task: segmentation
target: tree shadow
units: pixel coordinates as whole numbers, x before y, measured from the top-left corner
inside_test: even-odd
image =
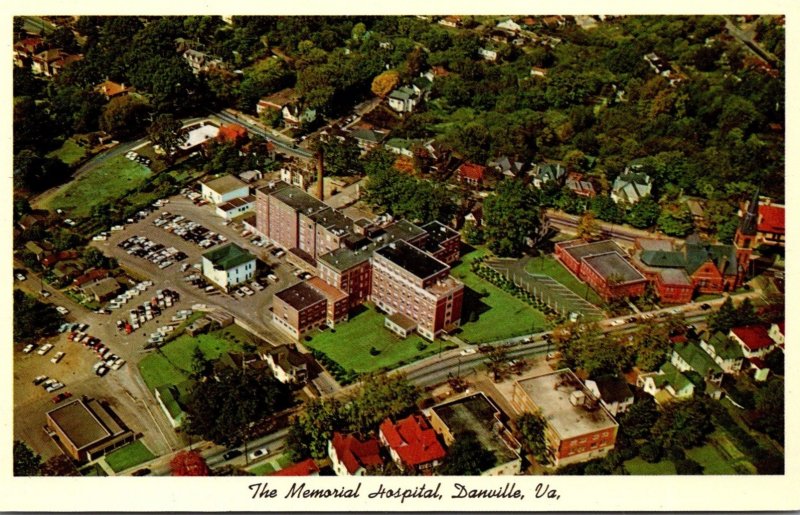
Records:
[[[462,309],[462,323],[468,323],[473,316],[473,312],[478,317],[490,309],[490,307],[481,300],[481,299],[489,294],[482,294],[469,287],[465,286]]]

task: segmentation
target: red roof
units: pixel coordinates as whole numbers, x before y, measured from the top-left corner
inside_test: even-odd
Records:
[[[760,232],[783,234],[785,234],[785,209],[783,206],[769,205],[759,205],[759,221],[757,229]]]
[[[388,418],[381,424],[380,431],[390,448],[396,452],[404,464],[414,466],[427,463],[444,458],[446,452],[438,440],[435,432],[428,424],[425,418],[419,415],[412,415],[394,424]]]
[[[79,287],[85,284],[95,280],[104,278],[108,276],[109,271],[105,269],[94,269],[78,277],[73,281],[73,285]]]
[[[486,167],[484,166],[472,163],[464,163],[459,167],[458,172],[459,176],[479,181],[483,180]]]
[[[768,368],[764,360],[761,359],[756,357],[752,357],[754,358],[748,358],[748,361],[756,368],[760,370],[767,368]]]
[[[59,262],[73,259],[77,259],[79,255],[77,251],[62,251],[56,254],[52,254],[44,258],[41,263],[44,267],[48,267],[53,265]]]
[[[672,336],[669,338],[671,342],[671,343],[675,344],[680,343],[685,343],[688,339],[686,335],[685,335],[679,334],[681,335],[676,335]]]
[[[781,334],[785,336],[785,321],[782,321],[776,325],[778,325],[778,328]]]
[[[318,475],[319,471],[319,468],[316,463],[311,457],[305,460],[294,464],[271,474],[271,476],[303,476]]]
[[[751,352],[771,346],[775,343],[769,336],[766,327],[760,326],[749,326],[733,328],[731,331]]]
[[[30,53],[34,52],[43,42],[42,38],[37,36],[30,36],[15,43],[14,47],[15,49],[24,50]]]
[[[236,124],[221,124],[217,137],[219,139],[228,142],[236,143],[247,138],[247,130],[243,126]]]
[[[383,465],[383,460],[380,455],[379,450],[379,444],[378,440],[374,438],[370,438],[362,442],[353,434],[344,435],[334,431],[332,442],[333,448],[335,449],[338,460],[343,464],[350,474],[354,474],[361,468],[379,467]]]

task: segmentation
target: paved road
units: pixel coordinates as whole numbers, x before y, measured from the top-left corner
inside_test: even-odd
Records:
[[[278,151],[291,156],[308,159],[312,157],[313,153],[301,148],[296,147],[293,142],[289,141],[288,138],[279,138],[270,132],[261,124],[255,121],[249,116],[236,114],[232,115],[224,111],[216,111],[218,112],[208,111],[216,117],[225,122],[238,124],[243,126],[249,131],[262,137],[276,145]]]
[[[738,26],[736,24],[729,16],[724,16],[727,31],[735,37],[747,47],[751,52],[774,65],[780,61],[777,57],[760,46],[760,44],[754,40],[755,31],[751,29],[747,30],[744,30]]]

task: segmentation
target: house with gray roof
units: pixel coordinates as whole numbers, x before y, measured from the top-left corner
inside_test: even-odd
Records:
[[[402,113],[407,113],[412,112],[420,100],[420,95],[413,87],[403,86],[391,92],[388,98],[389,106],[396,111]]]
[[[535,187],[541,189],[546,184],[552,182],[559,184],[564,180],[566,173],[566,169],[561,164],[555,163],[541,163],[533,166],[529,174],[532,178],[532,182]]]
[[[723,370],[716,362],[699,344],[692,342],[677,343],[673,348],[671,362],[680,372],[695,371],[707,381],[717,385],[721,384],[723,376]]]
[[[622,174],[616,178],[612,186],[611,197],[616,203],[622,202],[626,202],[630,204],[635,204],[643,198],[651,194],[652,186],[652,180],[649,175],[643,172],[637,172],[635,167],[630,167]]]
[[[502,156],[497,159],[489,163],[489,166],[495,169],[499,173],[509,177],[517,177],[522,173],[526,165],[524,161],[517,160],[516,158],[507,156]]]
[[[654,397],[655,401],[661,405],[677,400],[689,399],[693,396],[695,387],[691,380],[682,373],[676,366],[671,363],[666,363],[656,372],[652,373],[640,374],[637,380],[637,385],[647,393]]]
[[[734,373],[739,372],[742,368],[744,356],[741,346],[732,339],[722,332],[717,332],[711,336],[700,340],[700,347],[711,356],[725,373]]]
[[[634,400],[634,396],[626,381],[621,377],[609,375],[605,375],[592,380],[586,380],[585,385],[601,402],[613,416],[626,412],[633,404]]]

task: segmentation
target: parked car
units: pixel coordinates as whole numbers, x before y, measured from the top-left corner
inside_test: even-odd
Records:
[[[462,350],[460,353],[461,356],[465,356],[472,355],[477,353],[477,349],[473,348],[469,348]]]
[[[52,359],[51,357],[51,362],[55,364],[56,364],[64,357],[65,353],[63,351],[59,351]]]
[[[62,306],[56,306],[56,311],[61,314],[63,315],[67,315],[69,312],[70,311],[66,308]]]
[[[250,453],[249,456],[250,459],[256,459],[260,457],[264,456],[268,454],[269,450],[267,447],[263,447],[256,450]]]
[[[54,392],[64,387],[65,386],[64,384],[60,382],[55,382],[57,383],[52,384],[46,388],[46,392],[50,393]]]
[[[18,274],[15,274],[16,279],[20,281],[24,281],[28,278],[23,274],[21,273],[16,273]]]
[[[44,289],[42,289],[41,288],[40,293],[44,298],[47,298],[51,296],[51,293],[48,291]]]
[[[71,392],[62,392],[54,397],[51,401],[56,404],[71,397],[73,397],[72,396]]]
[[[27,354],[33,351],[35,347],[35,345],[33,344],[29,344],[25,346],[22,351],[23,353]]]
[[[143,468],[133,472],[131,475],[134,476],[145,476],[151,474],[151,469],[147,468]]]
[[[37,376],[33,381],[33,384],[38,386],[38,385],[42,383],[48,379],[48,377],[43,375],[39,375],[41,376]]]
[[[225,461],[230,460],[235,458],[243,454],[242,450],[236,449],[232,449],[223,454],[223,457]]]
[[[36,353],[43,356],[44,355],[48,352],[54,347],[53,344],[48,343],[41,347]]]

